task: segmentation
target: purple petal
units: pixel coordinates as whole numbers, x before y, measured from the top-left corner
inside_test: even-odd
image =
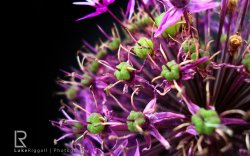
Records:
[[[100,136],[98,135],[88,135],[93,139],[97,141],[97,142],[101,144],[102,142],[102,140]]]
[[[99,7],[101,8],[97,8],[96,11],[96,12],[91,13],[83,17],[76,20],[77,21],[84,20],[85,19],[94,17],[99,15],[102,14],[107,11],[107,7]]]
[[[169,143],[159,132],[156,128],[152,127],[151,128],[150,134],[156,138],[166,149],[169,149],[170,148],[170,144]]]
[[[199,134],[197,133],[194,126],[192,125],[191,125],[187,127],[186,132],[187,133],[188,133],[195,136]]]
[[[77,5],[84,5],[96,7],[94,6],[96,5],[95,2],[75,2],[72,4]]]
[[[134,154],[134,156],[140,156],[139,144],[137,140],[136,141],[137,145],[136,150]]]
[[[187,93],[183,93],[182,96],[182,97],[186,104],[190,113],[193,114],[194,114],[201,108],[199,106],[195,104],[190,100],[186,94]]]
[[[188,154],[188,156],[194,156],[194,149],[192,145],[189,147]]]
[[[180,118],[185,118],[185,115],[175,113],[169,112],[162,112],[158,113],[154,113],[151,117],[150,115],[150,121],[153,123],[157,123],[165,120],[169,120],[178,118],[182,119]]]
[[[163,0],[163,1],[167,6],[171,8],[174,7],[170,1],[171,0]]]
[[[146,145],[147,143],[148,147],[143,148],[142,151],[147,151],[151,149],[152,142],[151,141],[151,136],[147,134],[144,136],[144,137],[146,141]]]
[[[192,0],[191,0],[189,4],[188,5],[188,10],[193,13],[195,13],[203,11],[210,9],[212,9],[217,7],[221,4],[218,2],[211,2],[211,0],[200,1],[200,0],[199,1],[195,0],[196,1]]]
[[[114,150],[113,154],[114,152],[114,155],[118,155],[117,156],[122,154],[123,150],[121,146],[122,144],[124,148],[125,147],[126,147],[128,143],[128,140],[127,139],[125,140],[118,145],[117,144],[117,148]]]
[[[181,17],[183,13],[183,10],[181,9],[177,9],[172,7],[172,8],[169,9],[165,14],[159,26],[154,35],[154,37],[157,37],[169,27],[176,23]]]
[[[107,5],[111,4],[116,0],[103,0],[103,4],[107,6]]]
[[[155,111],[156,99],[155,97],[154,99],[153,99],[148,103],[143,112],[143,114],[145,114],[149,113],[149,114],[154,112]]]
[[[135,2],[135,0],[129,0],[126,12],[126,16],[127,15],[129,14],[129,18],[127,19],[131,19],[131,18],[134,12]]]
[[[201,64],[207,61],[208,59],[209,61],[209,57],[205,56],[193,62],[182,67],[181,68],[182,71],[186,70],[190,70],[190,68],[194,68],[200,64]]]
[[[95,151],[94,155],[95,153],[95,156],[104,156],[104,152],[100,149],[96,148]]]
[[[227,125],[235,124],[240,125],[247,124],[247,122],[245,120],[237,118],[221,118],[222,122],[221,120],[222,124]]]
[[[95,84],[97,88],[102,89],[106,88],[108,85],[102,81],[99,81],[97,79]]]

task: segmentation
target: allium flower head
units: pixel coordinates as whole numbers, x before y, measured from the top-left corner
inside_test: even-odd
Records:
[[[66,78],[58,81],[63,91],[57,94],[66,96],[62,101],[61,113],[66,117],[57,121],[52,121],[53,125],[61,130],[63,135],[54,141],[56,143],[66,138],[71,141],[66,143],[67,147],[75,150],[68,155],[82,155],[99,156],[110,155],[115,156],[126,155],[130,156],[149,155],[237,155],[246,156],[250,155],[250,31],[250,0],[222,0],[222,2],[209,0],[166,0],[162,1],[150,0],[128,1],[126,14],[122,12],[123,19],[118,17],[113,11],[108,9],[108,5],[117,1],[106,1],[88,0],[84,2],[74,3],[95,7],[97,11],[81,19],[85,19],[107,12],[117,23],[108,33],[99,26],[96,27],[106,39],[99,42],[94,45],[84,40],[84,47],[77,52],[77,61],[80,67],[76,67],[71,71],[64,71]]]

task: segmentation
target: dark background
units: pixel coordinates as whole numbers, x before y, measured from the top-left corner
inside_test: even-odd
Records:
[[[91,7],[72,5],[73,0],[34,0],[30,1],[12,1],[8,4],[10,8],[5,14],[9,15],[4,23],[7,23],[4,39],[5,46],[7,45],[5,52],[8,56],[1,57],[2,62],[5,61],[8,63],[3,65],[2,77],[7,79],[2,83],[8,86],[3,98],[8,102],[2,104],[8,107],[2,110],[4,115],[3,121],[7,123],[8,134],[7,141],[13,140],[9,145],[12,155],[14,150],[14,130],[23,130],[27,132],[27,139],[24,141],[27,147],[34,148],[46,148],[55,147],[53,144],[53,139],[62,136],[59,130],[51,126],[49,120],[55,120],[62,115],[58,111],[60,105],[59,103],[60,97],[53,95],[60,89],[56,83],[56,79],[63,76],[58,69],[64,69],[69,70],[72,66],[77,67],[76,56],[76,51],[82,46],[82,39],[85,39],[93,44],[101,35],[96,26],[97,23],[105,28],[109,27],[113,24],[113,20],[107,13],[95,18],[77,22],[73,22],[77,19],[93,11]],[[109,7],[118,13],[121,5],[124,7],[128,3],[124,0],[120,0]],[[27,153],[16,153],[16,155],[27,155]],[[63,147],[61,142],[56,147]],[[61,155],[58,152],[51,155]]]

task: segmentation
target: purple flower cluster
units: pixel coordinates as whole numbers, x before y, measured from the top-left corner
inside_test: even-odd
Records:
[[[64,71],[66,78],[58,81],[64,91],[57,94],[66,96],[61,101],[62,106],[60,110],[66,118],[55,121],[51,121],[53,126],[57,127],[64,133],[61,137],[54,140],[55,144],[63,139],[67,140],[66,146],[75,149],[69,155],[82,155],[99,156],[110,155],[115,156],[126,155],[130,156],[149,155],[240,155],[245,156],[250,155],[250,39],[250,0],[224,0],[216,2],[209,0],[165,0],[161,1],[153,0],[129,0],[126,12],[122,14],[125,19],[120,19],[107,7],[116,0],[87,0],[83,2],[75,2],[74,4],[94,7],[96,11],[77,20],[89,18],[108,12],[118,24],[113,27],[110,35],[98,26],[99,31],[108,39],[99,43],[94,46],[84,40],[84,50],[78,51],[77,56],[79,68],[75,68],[72,72]]]

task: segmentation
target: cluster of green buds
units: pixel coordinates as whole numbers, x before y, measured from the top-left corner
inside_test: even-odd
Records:
[[[194,124],[196,130],[199,134],[203,134],[210,135],[213,133],[215,128],[219,126],[220,122],[220,118],[216,111],[212,110],[207,110],[203,108],[202,108],[194,114],[191,119],[193,124]]]
[[[127,118],[128,122],[127,120],[127,126],[129,131],[134,132],[140,132],[141,127],[139,126],[142,126],[146,121],[144,116],[142,112],[139,112],[131,111],[128,117]]]
[[[114,73],[115,77],[119,80],[129,80],[131,79],[131,75],[134,69],[129,63],[125,62],[121,62],[120,64],[116,66],[116,69]]]
[[[191,54],[191,59],[194,61],[205,56],[209,56],[209,52],[207,51],[203,51],[205,50],[200,49],[198,54],[197,52]],[[202,69],[206,68],[209,63],[210,65],[210,60],[207,60],[207,61],[198,65],[198,67]]]
[[[133,49],[135,53],[138,57],[143,59],[147,57],[149,55],[153,53],[154,45],[152,41],[153,40],[151,40],[147,38],[143,37],[144,38],[140,38],[134,46]]]
[[[180,77],[180,68],[179,64],[178,64],[173,60],[167,63],[167,64],[162,66],[162,70],[161,75],[162,76],[167,80],[169,81],[178,80]]]
[[[84,86],[90,86],[92,84],[93,80],[91,76],[85,73],[84,73],[82,77],[81,84]]]
[[[166,38],[167,37],[171,36],[172,37],[177,36],[175,35],[179,32],[181,25],[181,21],[179,20],[178,22],[171,26],[166,29],[162,34],[162,36]],[[157,27],[160,25],[160,24],[165,14],[166,13],[162,13],[162,14],[157,17],[156,16],[155,23]]]
[[[98,70],[100,65],[99,62],[98,62],[94,60],[94,62],[93,60],[89,67],[89,71],[93,72],[94,73]],[[96,56],[99,60],[100,59],[104,58],[107,53],[108,52],[104,49],[100,51],[96,54]]]
[[[245,67],[248,72],[250,72],[250,53],[249,53],[245,55],[244,56],[242,60],[242,63]]]
[[[102,115],[98,113],[93,113],[88,117],[87,121],[89,124],[87,126],[88,131],[93,134],[97,134],[102,132],[104,130],[105,126],[100,124],[104,122],[103,119],[104,121],[104,119]]]
[[[72,86],[66,90],[66,95],[68,99],[72,100],[76,98],[77,97],[77,93],[78,89],[74,86]]]
[[[191,53],[195,53],[196,51],[196,45],[198,41],[195,39],[193,38],[184,42],[182,48],[183,46],[183,50],[185,53],[189,53],[187,52]]]
[[[129,31],[133,33],[134,32],[138,29],[143,28],[148,25],[153,24],[153,22],[151,18],[149,16],[145,15],[146,16],[140,19],[135,20],[137,21],[133,21],[133,23],[131,23],[127,26]]]
[[[118,50],[121,42],[120,38],[113,38],[108,44],[108,48],[113,51]]]

